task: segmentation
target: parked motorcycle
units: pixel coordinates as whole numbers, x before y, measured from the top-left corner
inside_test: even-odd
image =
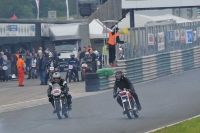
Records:
[[[8,72],[7,74],[8,67],[6,66],[0,66],[0,80],[6,81],[7,78],[8,80]],[[7,76],[7,77],[6,78],[6,76]]]
[[[71,80],[75,80],[73,81],[76,82],[76,76],[73,69],[75,69],[75,66],[73,65],[66,65],[68,68],[66,75],[66,82],[69,76],[69,82],[71,82]]]
[[[126,89],[125,87],[123,91],[120,91],[116,94],[119,96],[120,96],[122,101],[124,114],[128,114],[127,115],[129,119],[132,119],[132,115],[136,118],[140,117],[139,116],[139,113],[136,102],[134,98],[128,89]]]
[[[60,85],[56,83],[57,84],[54,84],[52,88],[52,92],[51,92],[53,96],[55,108],[58,119],[62,119],[62,116],[63,114],[65,118],[68,118],[69,116],[69,112],[67,104],[67,100],[61,89]]]
[[[82,81],[85,81],[85,74],[88,73],[92,73],[92,72],[90,68],[86,62],[82,62],[81,69],[82,67],[81,73],[81,77]]]

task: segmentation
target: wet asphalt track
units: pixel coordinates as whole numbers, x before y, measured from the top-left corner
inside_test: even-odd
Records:
[[[200,69],[189,71],[166,77],[145,83],[141,84],[135,85],[135,88],[140,98],[143,109],[140,113],[140,118],[136,119],[129,120],[126,115],[122,115],[122,110],[112,96],[112,91],[73,100],[73,110],[70,114],[70,118],[66,119],[58,120],[56,115],[52,114],[52,109],[51,105],[44,105],[26,109],[21,109],[21,110],[3,113],[0,114],[0,133],[69,133],[140,133],[160,127],[169,124],[194,116],[200,114]]]

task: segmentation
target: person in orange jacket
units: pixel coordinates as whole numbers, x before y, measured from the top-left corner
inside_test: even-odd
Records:
[[[88,47],[88,51],[89,53],[92,49],[93,50],[91,45],[89,45]]]
[[[25,64],[23,58],[22,60],[22,55],[19,55],[19,58],[16,64],[18,72],[18,75],[19,87],[23,87],[24,85],[23,86],[24,76],[24,71],[25,73],[24,64]]]
[[[107,43],[108,44],[109,52],[109,62],[112,68],[113,66],[114,68],[114,63],[116,56],[115,58],[116,52],[115,46],[117,43],[121,44],[125,43],[125,41],[121,41],[119,37],[120,34],[118,33],[119,29],[119,28],[116,27],[113,31],[114,32],[110,32],[109,35],[109,39]]]

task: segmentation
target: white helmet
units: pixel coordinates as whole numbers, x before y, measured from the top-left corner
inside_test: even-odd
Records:
[[[99,53],[96,49],[94,52],[97,56]]]
[[[55,72],[53,75],[53,81],[57,83],[61,80],[61,74],[59,72]]]
[[[86,52],[85,55],[87,57],[91,56],[90,55],[89,52]]]
[[[70,53],[70,57],[73,58],[75,57],[75,55],[72,51],[72,53]]]

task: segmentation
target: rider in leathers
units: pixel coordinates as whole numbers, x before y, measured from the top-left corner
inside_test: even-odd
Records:
[[[85,54],[85,58],[84,56],[83,61],[87,63],[90,69],[91,69],[92,58],[90,56],[89,52],[86,52]]]
[[[75,54],[73,53],[71,53],[70,56],[71,58],[68,60],[67,65],[74,64],[73,68],[74,66],[73,70],[77,79],[77,81],[79,81],[78,70],[79,63],[78,59],[75,58]],[[68,73],[66,76],[66,81],[67,79]]]
[[[59,67],[59,63],[57,61],[53,60],[53,57],[51,56],[50,55],[49,60],[47,66],[47,70],[45,82],[46,82],[46,85],[49,78],[49,71],[50,67],[54,67],[54,71],[58,71]]]
[[[55,72],[53,75],[53,81],[49,83],[49,88],[47,90],[47,94],[49,98],[49,103],[50,101],[52,105],[54,108],[54,112],[52,113],[56,113],[55,107],[54,105],[54,101],[53,97],[51,93],[53,85],[56,83],[58,83],[61,87],[61,89],[65,95],[67,100],[68,109],[70,110],[72,109],[71,105],[72,103],[71,98],[72,100],[72,97],[69,93],[69,89],[67,85],[67,82],[63,79],[62,79],[60,74],[59,72]]]
[[[121,99],[122,98],[118,96],[117,93],[117,89],[120,88],[118,89],[123,90],[125,88],[130,90],[130,92],[134,98],[138,107],[138,111],[139,110],[143,109],[141,108],[141,104],[140,104],[138,96],[135,91],[134,87],[130,80],[126,77],[124,77],[124,75],[122,71],[117,71],[115,74],[115,78],[116,78],[114,87],[113,92],[113,97],[116,98],[117,96],[117,101],[121,107],[123,107]]]

